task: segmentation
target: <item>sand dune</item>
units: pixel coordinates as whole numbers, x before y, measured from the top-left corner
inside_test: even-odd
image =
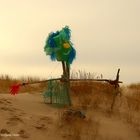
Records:
[[[74,139],[68,135],[69,134],[60,131],[61,127],[58,127],[59,122],[59,113],[63,111],[63,109],[61,108],[56,108],[50,105],[48,105],[43,102],[43,98],[40,93],[36,94],[35,94],[21,93],[23,94],[19,94],[16,96],[12,96],[9,94],[0,94],[0,113],[1,111],[0,120],[0,135],[1,133],[0,139],[20,140],[24,139],[35,140],[53,140]],[[92,118],[96,119],[96,122],[98,122],[98,135],[95,139],[95,136],[88,137],[88,139],[115,140],[139,140],[140,138],[137,134],[129,124],[125,123],[120,119],[114,115],[110,116],[109,116],[105,113],[101,111],[94,111],[93,113],[86,111],[87,118]],[[83,138],[79,139],[84,139],[84,135],[87,133],[84,133]],[[67,130],[67,125],[66,128]],[[91,132],[92,134],[92,129]],[[85,137],[86,140],[86,135]]]
[[[1,113],[0,120],[0,125],[1,139],[3,139],[6,137],[10,138],[19,139],[25,138],[37,140],[40,139],[45,139],[47,138],[52,134],[50,138],[51,139],[56,139],[56,136],[53,135],[51,130],[53,126],[55,115],[57,113],[57,109],[49,107],[45,104],[43,102],[41,95],[22,94],[16,95],[18,96],[13,96],[5,94],[0,94],[0,109]],[[5,134],[9,134],[10,135],[5,135]]]

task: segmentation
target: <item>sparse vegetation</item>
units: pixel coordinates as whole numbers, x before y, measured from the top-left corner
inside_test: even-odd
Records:
[[[58,115],[57,116],[57,122],[58,122],[56,127],[59,132],[62,139],[73,140],[98,140],[113,139],[110,136],[106,137],[101,136],[103,135],[101,130],[102,126],[102,122],[100,122],[100,116],[102,115],[110,120],[112,117],[117,118],[124,123],[128,124],[139,136],[140,138],[140,84],[133,84],[123,87],[120,88],[121,92],[121,96],[117,95],[116,101],[115,101],[113,110],[111,112],[110,108],[113,100],[114,93],[115,91],[113,86],[107,83],[103,82],[102,83],[96,82],[90,82],[84,81],[82,82],[71,82],[71,87],[70,87],[72,102],[73,104],[72,109],[77,109],[82,110],[86,113],[86,117],[85,119],[67,115],[63,115],[64,111],[63,109],[59,111]],[[25,78],[15,79],[12,78],[7,75],[3,75],[1,76],[0,77],[0,93],[9,93],[9,87],[13,84],[22,82],[33,81],[37,81],[42,79],[30,77]],[[22,87],[21,92],[43,92],[47,87],[47,83],[42,83],[44,84],[29,85],[29,86]],[[77,77],[73,74],[74,77],[79,78],[88,78],[93,74],[88,74],[84,73],[84,75],[76,73]],[[115,140],[119,139],[121,140],[122,139],[118,136],[119,137],[113,138]]]
[[[58,120],[59,123],[58,128],[59,129],[62,136],[63,137],[64,137],[69,140],[96,140],[99,134],[99,130],[100,122],[94,118],[89,117],[85,118],[81,118],[77,116],[64,115],[65,112],[62,111],[59,115]]]
[[[21,83],[26,82],[32,82],[41,80],[43,80],[37,77],[22,77],[18,79],[13,78],[7,75],[1,75],[0,78],[0,93],[9,93],[10,89],[10,88],[12,85]],[[20,93],[21,91],[21,93],[26,92],[34,93],[35,92],[41,92],[45,90],[47,86],[47,85],[46,83],[42,83],[40,84],[29,85],[27,86],[21,87]]]

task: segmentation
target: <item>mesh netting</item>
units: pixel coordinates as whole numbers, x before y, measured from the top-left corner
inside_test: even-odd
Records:
[[[57,104],[61,105],[59,104],[64,105],[70,105],[71,103],[69,94],[68,89],[67,83],[56,81],[49,81],[48,84],[48,88],[43,94],[45,103]]]

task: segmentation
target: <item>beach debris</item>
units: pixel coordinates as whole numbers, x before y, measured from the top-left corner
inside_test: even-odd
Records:
[[[80,110],[70,109],[66,110],[65,110],[63,114],[65,116],[75,117],[83,119],[86,118],[85,112]]]

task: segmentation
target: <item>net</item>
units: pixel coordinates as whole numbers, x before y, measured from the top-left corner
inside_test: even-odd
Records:
[[[70,105],[71,103],[71,102],[69,94],[68,83],[56,81],[49,81],[48,84],[48,88],[43,94],[45,104],[46,103],[54,104],[59,105]]]

